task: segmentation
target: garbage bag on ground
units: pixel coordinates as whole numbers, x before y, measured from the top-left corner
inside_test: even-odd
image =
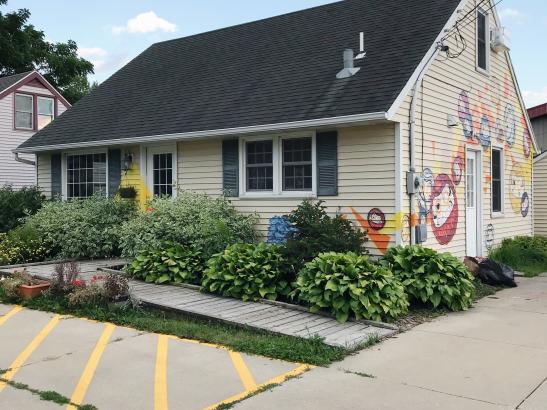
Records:
[[[504,264],[495,261],[491,259],[486,258],[484,259],[479,259],[479,271],[478,276],[481,281],[489,285],[496,286],[501,285],[511,287],[516,287],[517,285],[514,279],[514,270],[510,267]]]

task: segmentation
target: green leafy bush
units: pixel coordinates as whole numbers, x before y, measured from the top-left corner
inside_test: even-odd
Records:
[[[229,247],[222,252],[213,256],[208,262],[208,267],[202,282],[202,286],[204,290],[224,296],[241,299],[245,301],[252,300],[256,301],[262,298],[275,300],[282,296],[288,295],[291,290],[290,283],[286,276],[287,264],[282,254],[279,246],[260,243],[258,244],[236,244]]]
[[[99,194],[84,200],[76,200],[68,202],[48,202],[34,215],[27,219],[26,224],[35,229],[38,234],[46,243],[51,244],[53,253],[63,258],[94,258],[116,256],[120,254],[119,241],[119,232],[121,224],[135,216],[135,207],[132,203],[104,197]]]
[[[36,187],[26,187],[19,190],[15,190],[10,186],[0,187],[0,231],[5,233],[19,226],[22,218],[35,213],[40,209],[45,199]]]
[[[547,271],[547,238],[539,236],[519,236],[517,237],[504,239],[501,244],[490,252],[490,258],[510,266],[516,270],[524,272],[531,277]]]
[[[297,273],[306,262],[310,261],[323,252],[354,252],[358,254],[367,253],[363,246],[367,240],[365,232],[355,229],[351,222],[340,215],[333,217],[328,215],[322,201],[314,202],[305,200],[292,212],[288,216],[289,221],[294,225],[295,231],[290,233],[285,245],[285,254]]]
[[[307,303],[310,307],[310,311],[314,313],[324,309],[330,311],[341,322],[346,322],[351,315],[359,319],[382,320],[391,321],[406,313],[408,308],[408,301],[402,285],[388,269],[371,263],[366,256],[362,256],[352,252],[344,253],[329,252],[321,254],[311,261],[307,263],[298,275],[295,292],[300,300]]]
[[[23,225],[9,232],[8,234],[0,233],[0,265],[16,264],[43,261],[51,255],[51,246],[39,236],[36,230],[29,226]]]
[[[253,228],[257,218],[253,215],[245,215],[238,213],[230,203],[224,198],[213,198],[206,195],[186,192],[181,192],[175,199],[163,198],[158,198],[151,201],[147,212],[140,213],[137,217],[123,225],[121,231],[121,244],[124,256],[136,256],[141,251],[152,248],[160,249],[164,240],[193,247],[200,250],[205,258],[222,251],[230,244],[242,242],[254,242],[257,238],[257,234]]]
[[[465,310],[469,308],[473,301],[475,291],[473,281],[473,277],[462,262],[449,253],[439,253],[434,250],[419,246],[409,246],[405,247],[397,246],[389,249],[381,260],[382,264],[387,267],[399,278],[411,300],[419,301],[435,308],[443,306],[455,311]]]
[[[170,283],[182,283],[199,284],[205,269],[205,262],[200,251],[189,247],[171,243],[164,243],[161,249],[153,249],[142,251],[126,269],[127,273],[135,278],[159,284]]]

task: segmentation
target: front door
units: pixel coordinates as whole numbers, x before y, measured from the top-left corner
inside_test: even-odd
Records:
[[[147,185],[152,194],[156,197],[161,197],[165,196],[169,197],[176,196],[176,154],[174,149],[168,146],[164,147],[159,146],[152,148],[150,146],[147,150]]]
[[[469,149],[466,154],[466,206],[466,250],[467,256],[481,256],[480,241],[480,216],[481,212],[480,177],[480,152]]]

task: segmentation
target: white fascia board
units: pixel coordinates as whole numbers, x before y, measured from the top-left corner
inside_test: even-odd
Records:
[[[376,112],[374,113],[358,114],[354,115],[308,120],[283,123],[262,125],[190,132],[184,133],[158,135],[118,139],[104,140],[40,146],[24,148],[17,148],[12,152],[25,153],[34,153],[47,151],[51,151],[103,146],[129,145],[156,142],[185,140],[190,139],[203,139],[227,136],[238,136],[256,133],[278,131],[286,131],[301,128],[320,127],[338,125],[349,125],[364,124],[375,121],[386,121],[386,112]]]

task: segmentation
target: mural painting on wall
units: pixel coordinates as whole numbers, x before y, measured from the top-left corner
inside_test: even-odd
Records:
[[[445,245],[449,243],[456,233],[458,222],[458,206],[456,190],[452,181],[448,175],[441,174],[436,177],[432,188],[431,197],[431,211],[432,227],[434,235],[437,240],[441,245]]]
[[[493,247],[495,238],[494,227],[491,223],[486,227],[485,234],[485,243],[487,250],[491,250]]]

